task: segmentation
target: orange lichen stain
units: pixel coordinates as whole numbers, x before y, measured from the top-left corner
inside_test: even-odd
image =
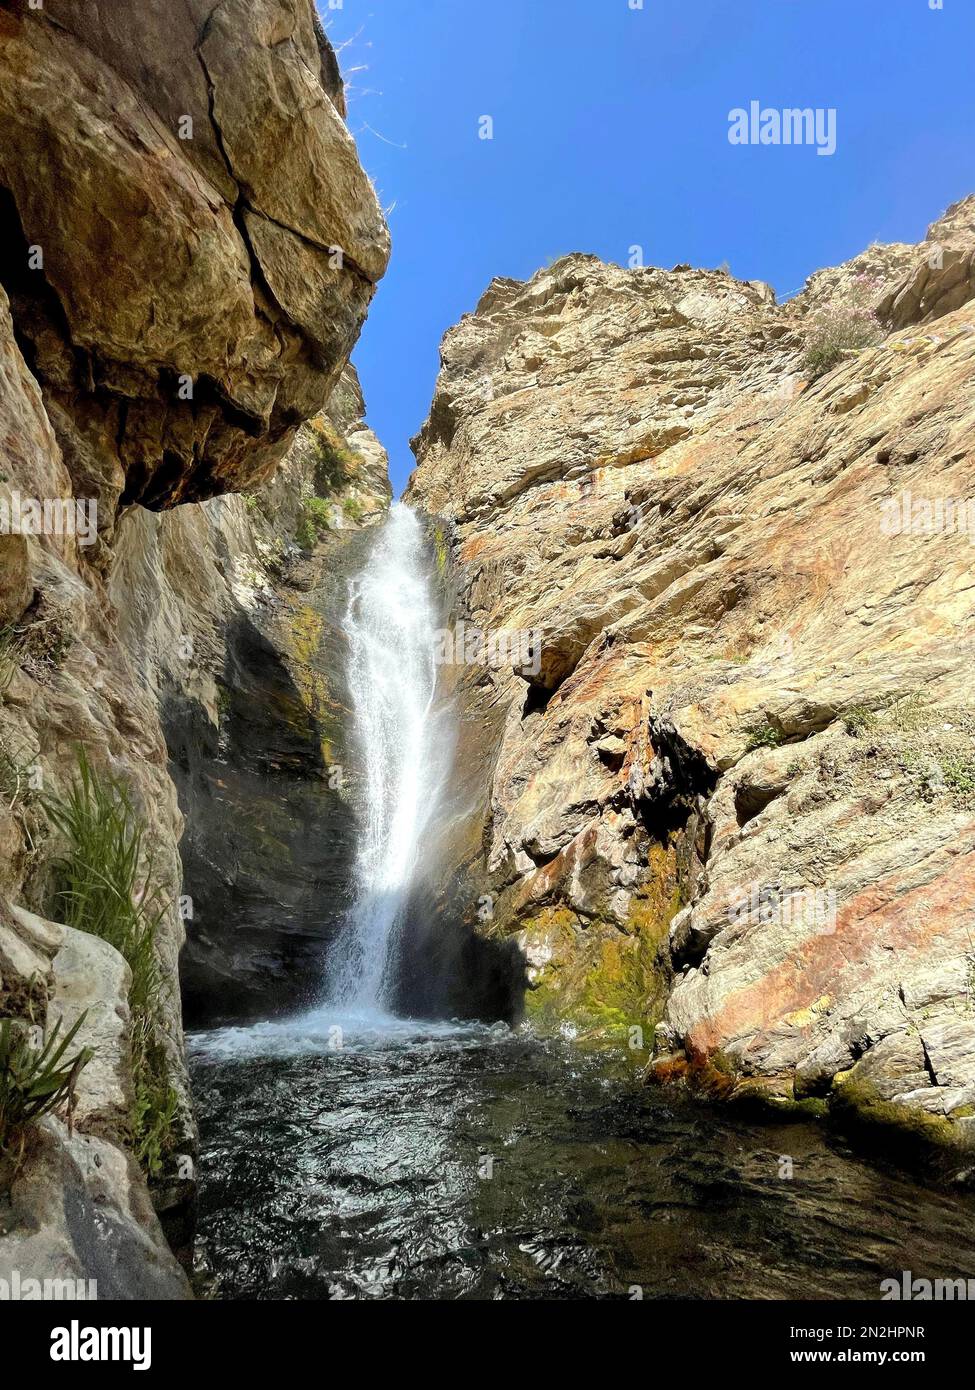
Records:
[[[596,850],[597,825],[593,824],[582,831],[547,864],[539,868],[520,885],[512,904],[512,912],[517,914],[530,905],[541,903],[552,897],[561,885],[593,860]]]
[[[892,951],[919,948],[930,942],[934,923],[962,923],[975,911],[975,853],[958,854],[956,846],[943,846],[931,857],[944,860],[944,871],[924,884],[907,886],[893,875],[873,885],[844,905],[838,913],[835,928],[806,938],[793,954],[755,983],[729,997],[686,1037],[686,1049],[692,1060],[703,1062],[732,1037],[741,1037],[798,1017],[808,1016],[806,1022],[795,1026],[813,1027],[819,1015],[815,1009],[848,971],[862,977],[878,947]]]
[[[489,538],[483,535],[470,537],[462,544],[459,551],[460,558],[462,563],[469,563],[485,550],[489,544]]]

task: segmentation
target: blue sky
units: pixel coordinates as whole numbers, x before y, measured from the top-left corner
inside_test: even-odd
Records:
[[[577,249],[625,264],[632,244],[642,245],[646,264],[728,265],[735,276],[768,280],[782,296],[798,289],[811,271],[844,260],[875,240],[917,240],[949,203],[975,189],[975,0],[881,0],[642,0],[538,0],[343,0],[339,9],[317,0],[349,83],[350,125],[390,220],[394,253],[354,357],[363,381],[370,423],[390,452],[393,485],[400,492],[414,463],[408,445],[430,407],[442,333],[475,304],[494,275],[526,278],[551,260]],[[732,146],[728,140],[728,113],[756,99],[765,107],[836,108],[837,150],[831,157],[805,146]],[[493,117],[494,139],[478,139],[480,116]]]

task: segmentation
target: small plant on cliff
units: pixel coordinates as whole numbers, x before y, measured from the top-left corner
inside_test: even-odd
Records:
[[[786,739],[785,732],[767,720],[751,728],[747,733],[745,747],[747,752],[763,748],[780,746]]]
[[[975,792],[975,753],[950,752],[941,755],[939,759],[940,768],[945,787],[951,792],[963,797],[971,797]]]
[[[320,538],[329,531],[332,517],[332,505],[320,496],[311,496],[304,500],[301,514],[295,536],[296,543],[303,549],[311,551]]]
[[[114,779],[99,779],[81,749],[77,776],[64,796],[45,805],[51,819],[67,838],[69,849],[56,868],[56,890],[51,916],[73,927],[105,939],[123,956],[132,971],[129,998],[132,1021],[131,1059],[135,1100],[131,1120],[133,1147],[138,1159],[151,1175],[159,1171],[178,1101],[167,1080],[166,1055],[160,1039],[160,1016],[163,987],[156,950],[156,937],[166,909],[158,888],[149,888],[153,867],[144,847],[145,827],[135,813],[125,786]]]
[[[811,315],[808,322],[803,368],[813,380],[828,371],[840,361],[846,351],[863,349],[878,342],[882,335],[881,326],[871,306],[871,301],[880,285],[873,276],[859,275],[854,280],[845,297],[837,300]]]
[[[352,522],[357,522],[361,520],[363,513],[363,506],[362,502],[359,498],[352,496],[347,496],[342,503],[343,512]]]
[[[355,478],[360,468],[361,458],[348,447],[335,427],[326,419],[320,417],[309,424],[314,446],[314,487],[319,495],[327,497],[339,491]]]
[[[32,1045],[27,1024],[9,1019],[0,1022],[0,1154],[13,1160],[15,1167],[19,1163],[27,1130],[45,1115],[54,1113],[66,1105],[70,1123],[75,1086],[80,1072],[93,1056],[91,1048],[83,1048],[69,1059],[67,1053],[85,1018],[84,1013],[62,1037],[60,1019],[39,1048]]]
[[[854,705],[848,709],[843,717],[844,726],[847,733],[853,737],[857,737],[873,728],[878,721],[874,712],[864,705]]]

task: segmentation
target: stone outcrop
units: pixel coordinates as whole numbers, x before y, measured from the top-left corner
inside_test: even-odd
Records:
[[[467,628],[540,632],[532,658],[452,667],[446,675],[461,704],[459,769],[465,812],[449,826],[442,898],[489,936],[517,939],[527,960],[530,1013],[585,1029],[636,1028],[656,1040],[656,1075],[687,1075],[727,1095],[753,1091],[907,1129],[955,1149],[973,1142],[975,1087],[975,720],[970,690],[972,529],[937,522],[898,523],[906,499],[972,499],[975,198],[952,207],[920,246],[874,247],[845,266],[813,276],[802,294],[779,308],[768,286],[708,270],[625,270],[584,255],[567,256],[525,283],[499,279],[446,339],[432,411],[418,438],[410,501],[428,511]],[[868,295],[883,324],[876,345],[845,353],[815,380],[803,365],[812,318],[854,292]]]
[[[65,1032],[80,1021],[71,1052],[90,1047],[93,1056],[77,1077],[70,1124],[49,1115],[28,1133],[23,1156],[0,1155],[0,1277],[9,1289],[12,1280],[26,1281],[85,1284],[81,1297],[167,1299],[189,1297],[189,1286],[165,1239],[138,1168],[126,1146],[126,1130],[132,1101],[128,1054],[130,968],[108,943],[14,907],[0,909],[0,996],[6,1016]],[[43,983],[45,997],[29,1000],[27,994]],[[14,995],[18,982],[23,988],[19,1001]]]
[[[390,251],[385,223],[336,101],[332,58],[308,0],[194,0],[174,6],[51,0],[38,10],[17,3],[0,10],[0,235],[19,340],[45,393],[48,412],[78,494],[97,495],[108,518],[118,499],[159,507],[245,489],[265,478],[285,453],[300,423],[323,408],[348,356]]]
[[[252,613],[287,608],[289,576],[303,571],[324,581],[327,549],[381,514],[389,497],[382,450],[362,422],[362,400],[347,361],[390,251],[384,220],[347,128],[340,75],[311,0],[193,0],[174,6],[47,0],[42,9],[4,0],[0,12],[0,506],[7,519],[26,498],[57,504],[59,520],[0,538],[0,899],[48,916],[63,839],[45,812],[74,779],[82,747],[96,775],[125,785],[151,857],[151,886],[167,905],[156,940],[163,981],[159,1040],[178,1101],[163,1173],[152,1192],[171,1242],[185,1254],[192,1216],[192,1180],[179,1176],[196,1143],[184,1067],[177,962],[185,934],[178,905],[185,875],[178,850],[194,767],[178,762],[190,711],[221,760],[221,705],[232,699],[240,642],[276,654]],[[35,1227],[52,1252],[71,1246],[60,1201],[114,1211],[132,1257],[118,1257],[132,1290],[148,1287],[132,1270],[159,1237],[144,1181],[128,1158],[104,1059],[86,1067],[92,1110],[70,1139],[57,1119],[47,1121],[17,1178],[4,1219],[9,1240]],[[65,1003],[93,967],[73,938],[61,947],[41,989],[20,947],[5,932],[0,948],[2,1011],[17,1018]],[[186,1291],[166,1246],[145,1260],[158,1296]],[[322,756],[314,697],[299,689],[282,720],[294,717]],[[100,1055],[112,1040],[110,1004],[92,1014]],[[300,687],[316,644],[307,633],[290,684]],[[84,1268],[92,1250],[63,1256]]]

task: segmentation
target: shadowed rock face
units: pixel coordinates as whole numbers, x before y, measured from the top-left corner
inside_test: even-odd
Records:
[[[594,1027],[656,1026],[660,1073],[689,1069],[724,1092],[752,1089],[906,1127],[952,1147],[971,1142],[975,1093],[975,906],[975,726],[970,677],[973,632],[972,535],[955,527],[894,524],[898,499],[973,498],[975,198],[953,206],[920,246],[874,247],[847,265],[812,276],[803,294],[779,308],[767,286],[707,270],[626,270],[575,254],[522,283],[495,280],[474,312],[447,334],[432,412],[418,438],[409,500],[428,511],[449,554],[459,616],[482,629],[541,629],[538,671],[462,666],[451,673],[464,709],[458,761],[471,793],[453,826],[447,875],[459,879],[472,922],[486,894],[493,911],[480,930],[519,942],[530,970],[529,1012]],[[876,346],[849,352],[813,381],[802,366],[810,317],[845,301],[855,284],[866,287],[885,327]]]
[[[287,449],[299,424],[324,406],[356,338],[390,251],[385,223],[344,122],[335,63],[309,0],[181,0],[174,4],[53,1],[36,10],[17,4],[0,9],[0,237],[15,326],[30,367],[45,391],[55,432],[76,486],[97,496],[110,515],[118,498],[158,508],[248,487],[265,478]]]
[[[367,533],[352,533],[327,541],[317,559],[299,565],[290,585],[277,584],[269,608],[230,617],[223,634],[224,665],[217,675],[222,697],[215,724],[203,708],[172,687],[162,710],[174,778],[187,824],[182,845],[185,893],[192,897],[193,909],[180,969],[187,1026],[256,1019],[294,1011],[321,988],[326,951],[349,904],[358,823],[351,800],[353,770],[350,766],[345,642],[341,624],[347,600],[346,576],[362,564]]]

